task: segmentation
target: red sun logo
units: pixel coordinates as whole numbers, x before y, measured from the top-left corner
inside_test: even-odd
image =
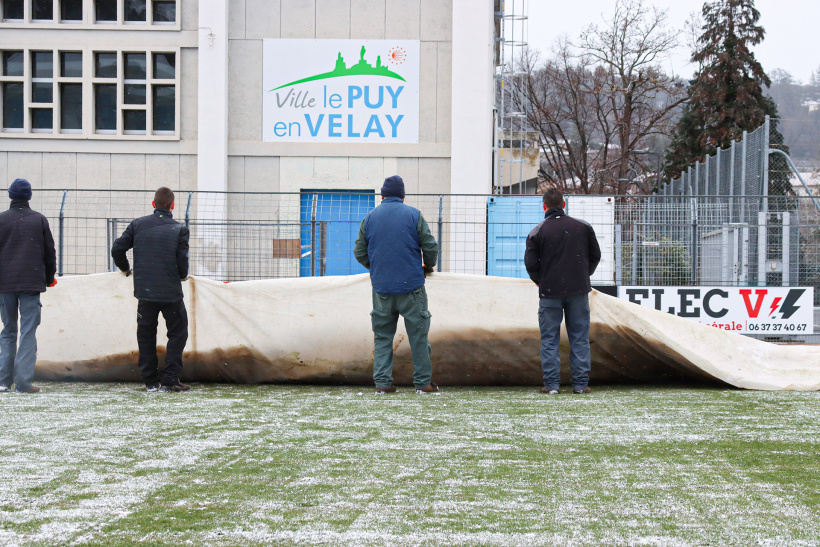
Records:
[[[388,54],[388,62],[398,65],[402,64],[406,59],[406,53],[404,49],[400,47],[395,47],[390,50]]]

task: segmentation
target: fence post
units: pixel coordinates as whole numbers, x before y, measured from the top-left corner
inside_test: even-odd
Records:
[[[638,227],[636,222],[633,226],[633,237],[632,260],[632,274],[631,285],[638,285],[637,277],[638,271],[637,264],[638,250],[637,252],[638,244]]]
[[[758,212],[758,273],[757,286],[766,286],[766,273],[765,269],[766,265],[768,240],[767,231],[767,213],[762,211]]]
[[[64,242],[64,212],[67,196],[67,190],[64,190],[61,201],[60,212],[59,210],[58,243],[58,276],[63,277],[63,264]]]
[[[740,181],[741,187],[740,186],[741,191],[740,195],[741,203],[740,221],[744,223],[747,222],[746,215],[747,190],[746,179],[747,155],[747,132],[743,130],[743,135],[741,143],[741,177]]]
[[[185,224],[186,228],[190,228],[190,208],[191,210],[193,192],[189,192],[188,195],[185,214]]]
[[[316,222],[317,202],[318,198],[317,194],[313,194],[312,199],[311,222],[311,249],[310,260],[311,268],[310,266],[311,277],[315,276],[316,256]]]
[[[736,141],[732,141],[730,152],[729,188],[729,221],[730,223],[734,222],[734,190],[736,145]]]
[[[702,192],[705,197],[704,201],[708,203],[708,197],[710,194],[710,156],[706,155],[704,163],[705,174],[704,177],[704,187]]]
[[[767,114],[765,118],[764,129],[762,155],[762,174],[763,178],[762,183],[762,195],[764,196],[763,211],[768,213],[768,198],[769,194],[768,190],[769,180],[769,162],[770,118]]]
[[[786,211],[781,213],[782,241],[782,274],[781,285],[785,287],[790,285],[790,232],[790,213]]]
[[[615,282],[617,286],[623,285],[622,280],[623,275],[622,270],[622,264],[623,260],[622,255],[623,251],[622,244],[622,224],[615,224]]]
[[[442,250],[443,242],[443,195],[439,195],[438,220],[437,233],[438,231],[438,271],[441,272],[443,266],[442,262],[443,256],[443,248]]]

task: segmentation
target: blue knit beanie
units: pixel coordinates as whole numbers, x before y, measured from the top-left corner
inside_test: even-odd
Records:
[[[381,195],[384,197],[398,197],[404,199],[405,195],[405,188],[404,183],[401,177],[396,175],[386,178],[381,189]]]
[[[14,180],[8,190],[10,200],[21,199],[28,201],[32,198],[32,191],[30,183],[25,179],[19,178]]]

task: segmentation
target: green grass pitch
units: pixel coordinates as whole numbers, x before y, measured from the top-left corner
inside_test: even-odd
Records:
[[[0,443],[0,545],[277,545],[399,546],[760,545],[819,545],[820,537],[820,393],[748,391],[700,387],[596,386],[592,395],[574,395],[565,387],[558,396],[540,395],[535,388],[443,388],[439,395],[417,395],[408,387],[393,395],[375,395],[372,387],[196,385],[190,393],[146,393],[138,384],[46,383],[41,395],[0,394],[0,415],[4,420]]]

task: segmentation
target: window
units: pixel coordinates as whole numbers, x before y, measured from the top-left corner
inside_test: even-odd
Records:
[[[2,0],[2,19],[5,21],[22,21],[24,18],[24,0]]]
[[[24,66],[24,51],[2,51],[2,74],[5,78],[2,87],[2,126],[5,131],[22,131],[24,127],[24,86],[23,82]]]
[[[152,4],[153,6],[153,22],[156,24],[165,24],[174,23],[176,20],[176,2],[172,0],[171,1],[161,0],[154,0]]]
[[[40,21],[49,22],[53,21],[53,0],[31,0],[31,17],[33,21]]]
[[[146,22],[146,0],[124,0],[124,18],[126,22],[137,23],[142,23]]]
[[[153,66],[154,74],[154,78],[159,79],[175,79],[175,55],[172,53],[156,53],[154,56]]]
[[[156,135],[164,140],[178,138],[178,102],[179,80],[176,68],[177,51],[95,51],[91,49],[76,51],[16,50],[0,50],[1,73],[0,78],[0,102],[3,133],[48,133],[51,137],[82,133],[83,138],[149,138]]]
[[[80,133],[82,129],[82,52],[60,52],[60,81],[58,89],[59,93],[60,119],[60,133]]]
[[[175,87],[158,85],[153,87],[153,110],[154,130],[157,132],[161,131],[174,133],[175,125]]]
[[[82,52],[61,52],[61,77],[82,77]]]
[[[95,0],[94,4],[95,6],[95,20],[99,23],[117,23],[117,0]]]
[[[117,78],[117,52],[99,52],[95,54],[95,78]]]
[[[22,51],[5,51],[3,54],[3,76],[17,76],[22,77],[24,73],[24,67],[23,65],[24,59]]]
[[[60,114],[61,118],[60,127],[63,132],[77,132],[82,129],[82,84],[76,83],[60,83]]]
[[[4,130],[21,130],[24,128],[23,119],[24,104],[23,87],[23,83],[11,82],[3,82],[3,126]]]
[[[31,129],[36,132],[51,132],[53,128],[53,111],[51,107],[53,100],[53,51],[33,51],[31,55],[31,102],[43,108],[31,108]]]
[[[95,86],[95,129],[99,132],[116,132],[116,84],[99,84]]]
[[[80,23],[83,19],[83,0],[60,0],[60,21],[64,23]]]
[[[40,26],[47,24],[72,25],[80,25],[90,28],[96,25],[113,25],[119,28],[136,25],[145,28],[160,26],[179,28],[178,22],[179,4],[180,0],[0,0],[0,26],[16,26],[32,24]],[[87,8],[91,20],[85,18]]]
[[[168,83],[176,81],[176,52],[108,52],[95,52],[95,131],[101,133],[121,131],[125,135],[174,135],[176,130],[176,86]],[[118,61],[122,63],[122,79],[118,81]],[[118,91],[121,95],[118,107]],[[105,83],[110,78],[111,84]]]

